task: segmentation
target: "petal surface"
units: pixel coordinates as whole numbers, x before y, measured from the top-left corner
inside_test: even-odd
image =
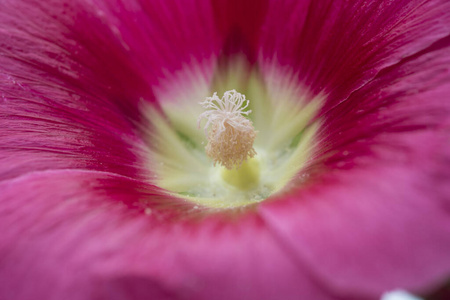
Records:
[[[93,96],[83,92],[66,89],[63,85],[55,87],[47,82],[32,82],[28,79],[18,79],[9,75],[0,73],[0,85],[2,99],[0,105],[0,125],[3,129],[0,134],[0,180],[16,177],[24,173],[40,170],[74,168],[113,172],[134,178],[146,178],[148,172],[142,162],[146,154],[145,146],[138,134],[134,125],[119,111],[113,107],[100,103]]]
[[[450,33],[450,10],[448,1],[343,1],[270,1],[269,12],[266,23],[264,23],[260,46],[261,51],[260,60],[266,72],[271,72],[274,64],[288,67],[294,70],[300,81],[316,93],[323,92],[329,95],[328,104],[325,109],[332,107],[373,78],[380,70],[422,50]]]
[[[450,76],[449,39],[445,38],[422,52],[382,72],[374,80],[326,115],[321,140],[324,145],[309,169],[310,183],[296,193],[284,196],[290,200],[261,205],[261,212],[281,241],[293,248],[299,259],[309,265],[312,272],[336,291],[350,295],[357,291],[362,295],[379,295],[384,291],[399,288],[423,293],[449,276],[450,226],[448,186],[450,158],[449,153],[449,127],[450,105],[448,101]]]
[[[0,271],[2,286],[0,297],[10,299],[27,299],[31,298],[54,299],[147,299],[151,297],[162,299],[235,299],[239,298],[256,299],[339,299],[323,293],[291,259],[291,255],[280,248],[259,218],[252,214],[238,220],[231,221],[226,218],[211,218],[198,222],[174,223],[163,221],[157,211],[143,213],[129,207],[146,197],[155,197],[155,188],[127,178],[107,173],[70,170],[38,172],[1,183],[0,225],[6,229],[0,238],[0,248],[2,260]]]
[[[8,228],[0,238],[2,288],[0,298],[85,299],[121,299],[154,297],[164,299],[226,299],[242,297],[260,299],[377,299],[384,291],[399,287],[422,292],[449,275],[450,235],[448,189],[449,170],[448,39],[450,10],[448,1],[264,1],[239,3],[235,1],[28,1],[1,1],[0,24],[0,126],[4,129],[0,135],[0,191],[0,228]],[[317,150],[308,167],[308,183],[299,191],[280,196],[280,201],[262,205],[257,211],[232,220],[218,214],[200,221],[173,221],[159,209],[195,209],[167,197],[146,181],[149,171],[144,162],[147,154],[141,103],[150,103],[153,109],[167,111],[166,102],[176,107],[185,94],[204,95],[222,58],[241,53],[252,67],[258,61],[268,83],[284,67],[314,94],[326,93]]]

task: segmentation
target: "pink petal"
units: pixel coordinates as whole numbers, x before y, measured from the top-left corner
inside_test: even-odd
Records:
[[[269,4],[269,0],[252,0],[248,1],[232,0],[219,0],[215,1],[211,1],[213,9],[214,18],[218,31],[219,29],[220,36],[224,38],[222,46],[222,51],[225,59],[229,59],[231,54],[245,54],[250,62],[255,62],[259,49],[259,41],[261,33],[261,28],[268,14]]]
[[[295,197],[287,197],[296,201],[275,203],[262,209],[265,219],[280,238],[298,257],[299,261],[306,265],[315,278],[340,295],[379,295],[385,291],[401,287],[409,290],[424,292],[442,282],[449,275],[450,261],[448,254],[450,250],[450,222],[448,212],[441,200],[448,194],[443,194],[443,178],[448,178],[448,174],[434,174],[429,170],[423,177],[416,174],[423,171],[400,166],[392,167],[383,166],[361,171],[354,171],[349,174],[342,175],[337,179],[324,181],[321,188],[305,191]],[[430,183],[431,176],[440,177]]]
[[[106,105],[88,93],[78,90],[69,90],[62,84],[58,86],[48,82],[35,82],[36,78],[18,78],[0,73],[0,88],[1,92],[0,107],[0,125],[2,129],[0,136],[1,147],[0,162],[0,179],[11,178],[27,172],[39,170],[74,168],[113,172],[135,178],[145,178],[148,171],[144,169],[143,163],[145,153],[143,143],[137,135],[131,124],[123,114],[112,106]]]
[[[342,295],[379,295],[385,291],[400,288],[417,292],[427,292],[450,276],[450,221],[449,210],[450,146],[448,142],[450,107],[448,96],[450,92],[450,39],[446,38],[421,53],[385,70],[374,80],[325,115],[324,127],[321,136],[323,146],[307,171],[310,175],[310,185],[294,194],[285,196],[287,200],[261,206],[261,211],[266,221],[284,244],[292,249],[300,261],[306,264],[317,279],[329,285],[331,289]]]
[[[128,299],[231,299],[337,299],[323,293],[316,284],[309,279],[300,265],[291,260],[291,254],[280,248],[259,218],[253,214],[234,221],[218,217],[201,221],[186,221],[180,222],[160,221],[158,211],[145,214],[127,206],[154,195],[155,189],[142,183],[107,173],[78,171],[48,171],[31,174],[1,183],[0,227],[6,229],[0,237],[0,252],[3,262],[0,266],[1,299]]]
[[[327,106],[333,106],[373,78],[380,70],[422,50],[434,42],[446,36],[450,31],[450,2],[440,0],[434,1],[339,1],[321,1],[271,1],[261,41],[261,61],[266,67],[275,62],[297,71],[300,81],[316,93],[323,92],[330,94]]]
[[[1,64],[8,74],[14,77],[61,84],[72,90],[87,92],[118,106],[122,112],[132,118],[138,116],[137,105],[142,100],[153,101],[154,97],[151,88],[167,75],[174,72],[193,60],[201,62],[208,59],[218,51],[218,35],[215,29],[211,5],[205,1],[148,1],[144,2],[138,1],[43,1],[26,0],[3,3],[0,15],[0,45],[2,49]]]
[[[441,45],[419,52],[448,34],[450,9],[448,1],[271,2],[268,8],[263,1],[254,11],[246,4],[235,7],[236,2],[178,1],[71,1],[3,1],[0,16],[1,148],[1,179],[17,177],[24,173],[50,169],[88,169],[32,173],[0,184],[0,227],[7,231],[0,236],[1,274],[0,298],[85,299],[91,297],[102,299],[139,297],[208,299],[223,298],[327,299],[337,295],[375,298],[385,291],[394,288],[424,290],[449,275],[448,169],[450,151],[444,130],[448,130],[448,47]],[[159,208],[148,216],[132,205],[147,201],[161,205],[165,199],[156,188],[130,178],[145,179],[142,161],[146,154],[139,136],[140,116],[138,109],[140,101],[155,101],[154,89],[163,79],[185,67],[199,66],[208,78],[210,60],[229,48],[244,52],[252,61],[259,44],[261,48],[261,63],[278,61],[298,72],[300,81],[316,92],[326,91],[329,101],[321,114],[326,123],[320,135],[322,147],[309,167],[311,188],[307,186],[299,193],[286,196],[287,200],[261,206],[262,219],[251,214],[234,221],[218,219],[177,223],[159,219]],[[238,12],[231,18],[220,18],[222,10]]]

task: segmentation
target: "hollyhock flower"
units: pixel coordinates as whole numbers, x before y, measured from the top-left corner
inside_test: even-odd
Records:
[[[385,292],[400,289],[427,296],[450,276],[450,145],[449,140],[450,84],[450,2],[443,0],[354,1],[334,0],[262,0],[258,1],[160,0],[2,0],[0,12],[0,192],[0,299],[379,299]],[[218,100],[235,104],[208,112]]]

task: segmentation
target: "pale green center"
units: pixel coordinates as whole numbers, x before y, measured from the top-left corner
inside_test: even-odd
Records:
[[[217,73],[213,83],[200,88],[194,94],[173,99],[161,99],[163,114],[147,106],[148,120],[151,125],[149,131],[149,144],[152,152],[149,161],[149,168],[154,174],[152,180],[154,184],[166,190],[168,194],[179,197],[198,205],[215,208],[227,208],[243,206],[262,201],[286,188],[292,182],[299,180],[300,175],[314,148],[314,138],[319,126],[318,122],[311,123],[322,103],[322,97],[313,97],[293,80],[294,75],[287,72],[279,72],[263,77],[258,72],[242,72],[243,67],[241,61],[238,60],[227,69]],[[202,130],[198,130],[197,118],[203,111],[199,103],[216,91],[220,94],[233,89],[244,93],[250,102],[252,113],[248,116],[257,132],[254,148],[257,154],[255,157],[243,162],[239,169],[228,169],[215,163],[205,154],[205,147],[208,142]]]
[[[252,158],[243,162],[242,165],[235,169],[230,170],[226,168],[222,170],[221,175],[222,179],[228,184],[242,191],[248,191],[254,189],[259,186],[261,175],[260,164],[258,158]]]

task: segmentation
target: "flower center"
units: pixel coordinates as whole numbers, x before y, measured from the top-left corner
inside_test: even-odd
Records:
[[[194,77],[189,73],[179,75],[190,84],[177,82],[178,78],[160,86],[164,88],[156,93],[162,108],[144,106],[143,110],[146,114],[149,125],[148,143],[150,152],[148,163],[151,171],[151,182],[173,196],[189,202],[194,206],[200,206],[212,208],[232,208],[257,203],[299,184],[308,176],[303,173],[313,153],[316,135],[321,121],[314,119],[323,101],[323,95],[312,95],[300,85],[292,83],[296,77],[287,70],[266,71],[266,76],[238,61],[231,63],[226,70],[219,67],[213,79],[202,84],[189,82]],[[196,87],[196,89],[173,89],[174,86]],[[203,98],[205,100],[198,105],[198,101]],[[219,98],[218,94],[223,94],[223,98]],[[239,93],[234,88],[246,93]]]

